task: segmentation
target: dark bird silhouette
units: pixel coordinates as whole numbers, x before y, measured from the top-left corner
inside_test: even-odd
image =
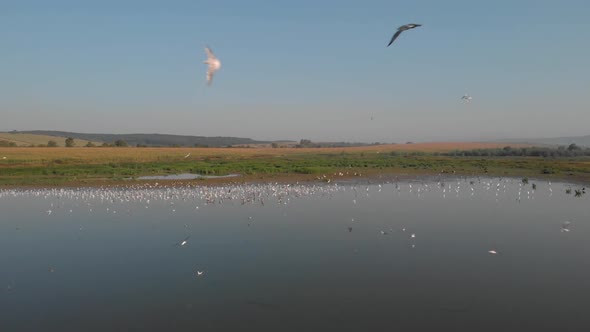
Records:
[[[421,24],[415,24],[411,23],[413,24],[407,24],[399,27],[396,33],[394,34],[389,43],[387,46],[389,47],[399,36],[403,31],[409,30],[421,26]]]

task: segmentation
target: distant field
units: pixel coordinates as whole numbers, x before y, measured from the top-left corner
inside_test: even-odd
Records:
[[[17,144],[17,146],[45,145],[51,140],[56,142],[58,146],[65,146],[65,141],[66,137],[62,137],[43,135],[30,134],[14,133],[0,133],[0,140],[4,140],[9,142],[13,142]],[[89,142],[85,140],[80,140],[76,139],[75,142],[76,146],[84,146]],[[103,142],[92,142],[96,145],[99,145]]]
[[[421,143],[337,148],[133,148],[102,147],[90,148],[79,147],[69,148],[62,147],[50,148],[0,148],[0,185],[98,185],[123,182],[128,184],[124,179],[147,175],[158,175],[187,173],[207,175],[222,175],[236,173],[243,175],[238,181],[253,179],[257,180],[284,177],[292,179],[328,179],[336,174],[351,176],[358,174],[369,175],[393,174],[406,175],[450,173],[454,174],[537,177],[564,177],[574,180],[590,181],[590,158],[496,157],[460,157],[444,156],[433,154],[458,150],[487,149],[501,148],[505,144],[489,143]],[[513,148],[530,146],[512,145]]]
[[[311,154],[372,153],[386,153],[395,151],[402,152],[422,152],[426,153],[443,152],[458,150],[485,149],[500,148],[505,146],[504,144],[492,143],[456,143],[448,142],[442,143],[394,144],[357,147],[329,148],[166,148],[140,148],[130,147],[126,148],[106,147],[85,148],[81,147],[67,148],[63,147],[53,148],[0,148],[0,158],[7,157],[3,164],[34,164],[58,160],[62,163],[75,163],[142,162],[167,161],[184,160],[184,156],[190,153],[188,160],[193,160],[205,158],[242,158],[275,157]],[[527,146],[529,145],[513,145],[513,147]],[[0,167],[4,161],[0,159]]]

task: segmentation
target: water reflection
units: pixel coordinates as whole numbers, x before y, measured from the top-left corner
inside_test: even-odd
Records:
[[[587,196],[577,197],[564,193],[572,184],[492,178],[422,178],[413,180],[375,183],[344,182],[321,185],[276,184],[170,187],[160,184],[114,188],[0,190],[0,331],[153,331],[236,330],[253,329],[273,331],[330,330],[347,331],[370,330],[464,330],[468,331],[583,330],[590,322],[584,313],[588,299],[590,214]]]
[[[209,175],[192,174],[188,173],[184,173],[182,174],[161,175],[159,176],[146,176],[138,177],[137,180],[187,180],[202,179],[225,178],[237,177],[241,175],[237,174],[231,174],[219,176]]]

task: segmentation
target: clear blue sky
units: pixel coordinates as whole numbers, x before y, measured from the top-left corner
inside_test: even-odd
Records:
[[[590,4],[587,0],[405,1],[380,0],[352,1],[271,0],[199,1],[54,1],[0,0],[0,130],[50,129],[83,132],[135,133],[139,132],[252,137],[258,139],[295,139],[398,142],[405,141],[539,137],[590,134],[590,103],[587,98],[590,86]],[[206,87],[203,45],[209,44],[223,63],[210,88]],[[396,28],[407,23],[420,23],[424,26],[404,33],[390,48],[385,47]],[[464,92],[473,96],[473,102],[467,106],[459,101]]]

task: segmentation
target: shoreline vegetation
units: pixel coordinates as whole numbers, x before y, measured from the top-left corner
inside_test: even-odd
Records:
[[[204,148],[69,147],[36,148],[26,147],[0,147],[0,188],[23,187],[105,186],[118,185],[134,185],[158,181],[125,180],[144,176],[167,175],[188,173],[193,174],[220,176],[239,173],[239,177],[215,179],[200,179],[177,181],[165,180],[166,184],[216,184],[220,183],[326,181],[358,177],[383,177],[388,178],[445,174],[460,176],[496,176],[542,178],[590,183],[590,149],[584,149],[573,145],[556,148],[515,145],[507,146],[501,143],[418,143],[414,144],[377,145],[357,147],[319,148]]]

